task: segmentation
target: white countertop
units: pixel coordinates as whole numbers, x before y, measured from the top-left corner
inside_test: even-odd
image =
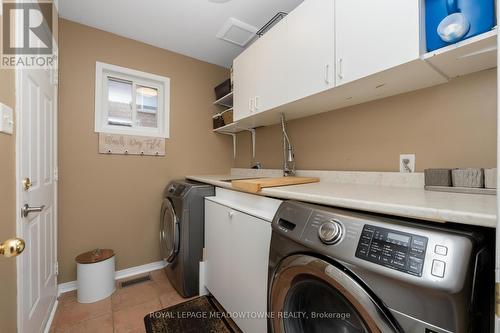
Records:
[[[482,226],[496,228],[496,195],[485,195],[450,193],[425,191],[422,187],[410,187],[338,182],[321,178],[320,182],[311,184],[265,188],[258,194],[260,195],[282,199],[291,199],[306,202],[378,213],[438,222],[452,222],[470,225]],[[231,183],[222,181],[229,179],[252,178],[256,177],[245,177],[234,175],[212,175],[190,176],[186,178],[224,188],[232,189]]]

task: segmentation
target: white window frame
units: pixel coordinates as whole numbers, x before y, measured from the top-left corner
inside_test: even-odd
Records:
[[[104,63],[96,61],[95,103],[95,133],[103,133],[154,137],[169,138],[170,130],[169,126],[170,122],[170,78],[127,68]],[[132,102],[135,106],[136,91],[135,86],[140,85],[158,89],[158,93],[157,128],[137,127],[127,127],[108,124],[108,86],[107,84],[109,76],[115,78],[133,82],[132,93],[133,91]]]

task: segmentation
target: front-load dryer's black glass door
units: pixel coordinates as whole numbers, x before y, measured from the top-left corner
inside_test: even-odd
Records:
[[[165,199],[163,203],[161,211],[160,228],[160,245],[162,258],[171,264],[175,257],[178,252],[179,246],[179,225],[178,220],[176,216],[171,202],[169,199]]]
[[[369,333],[365,323],[352,304],[337,290],[323,281],[313,278],[306,278],[293,284],[286,297],[284,307],[284,313],[289,315],[283,320],[285,332],[295,333],[302,332],[328,332],[351,333]]]
[[[346,333],[401,333],[400,328],[383,304],[374,298],[364,285],[360,284],[348,271],[331,264],[325,260],[308,255],[293,255],[282,260],[274,272],[269,290],[269,308],[271,316],[270,320],[272,332],[301,333],[321,333],[325,332]]]

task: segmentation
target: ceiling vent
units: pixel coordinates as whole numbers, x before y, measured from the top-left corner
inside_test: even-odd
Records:
[[[255,35],[258,30],[257,28],[253,26],[241,21],[231,17],[228,20],[217,34],[216,37],[218,38],[237,45],[243,47],[249,43],[255,36]]]

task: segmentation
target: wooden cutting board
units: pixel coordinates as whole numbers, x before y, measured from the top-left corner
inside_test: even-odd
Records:
[[[243,191],[252,193],[256,193],[260,192],[263,188],[284,186],[304,184],[311,183],[319,182],[321,180],[319,178],[305,177],[280,177],[278,178],[267,178],[253,179],[235,180],[231,181],[233,188]]]

